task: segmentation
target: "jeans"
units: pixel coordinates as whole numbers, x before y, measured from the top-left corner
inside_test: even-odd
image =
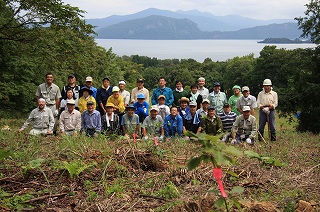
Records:
[[[268,120],[267,117],[268,115],[262,110],[260,110],[259,113],[259,131],[262,136],[263,136],[264,132],[264,129],[266,124]],[[275,110],[270,110],[269,119],[270,131],[271,135],[275,135],[276,134],[275,119]]]

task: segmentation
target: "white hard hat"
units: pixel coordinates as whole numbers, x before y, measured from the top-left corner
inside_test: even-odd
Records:
[[[265,79],[263,82],[264,87],[266,85],[270,85],[271,87],[272,83],[270,79]]]

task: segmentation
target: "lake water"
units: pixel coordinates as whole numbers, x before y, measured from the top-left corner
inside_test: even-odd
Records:
[[[192,58],[202,63],[205,58],[210,58],[214,61],[224,61],[237,56],[241,57],[253,53],[255,57],[259,57],[259,52],[267,45],[275,45],[279,48],[291,49],[302,48],[311,48],[317,46],[314,44],[267,44],[257,43],[258,40],[136,40],[114,39],[95,39],[97,44],[107,49],[107,50],[112,47],[112,52],[120,56],[127,55],[127,56],[136,55],[152,57],[155,57],[159,59],[185,59]]]

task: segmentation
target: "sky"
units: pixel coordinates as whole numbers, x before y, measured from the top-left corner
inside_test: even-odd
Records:
[[[295,17],[304,16],[304,12],[306,9],[305,5],[310,1],[308,0],[61,0],[65,3],[79,8],[86,11],[85,18],[103,18],[112,15],[125,15],[135,13],[150,8],[155,8],[173,11],[182,10],[184,11],[196,9],[202,12],[209,12],[215,15],[220,16],[235,14],[254,19],[266,20],[271,19],[294,19]]]

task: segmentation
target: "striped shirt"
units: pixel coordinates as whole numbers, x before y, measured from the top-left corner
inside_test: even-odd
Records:
[[[222,122],[223,127],[223,131],[226,132],[231,132],[231,130],[232,126],[236,119],[237,115],[237,114],[231,111],[231,112],[228,113],[230,114],[226,114],[225,112],[219,114],[219,116]]]

